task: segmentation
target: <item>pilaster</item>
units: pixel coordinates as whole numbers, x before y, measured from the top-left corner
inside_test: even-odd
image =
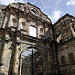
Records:
[[[12,75],[18,75],[19,63],[20,50],[20,43],[17,41],[21,39],[17,36],[16,35],[16,39],[15,46],[16,44],[15,48],[14,59],[13,64]]]
[[[1,61],[2,65],[0,67],[0,73],[6,75],[8,75],[9,66],[10,64],[11,54],[12,52],[10,48],[12,43],[10,40],[9,34],[7,33],[6,32],[4,39],[3,44],[4,42],[2,53],[1,57]]]

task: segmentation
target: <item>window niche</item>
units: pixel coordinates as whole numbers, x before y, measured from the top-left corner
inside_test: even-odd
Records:
[[[22,29],[25,30],[26,30],[26,23],[24,22],[22,22]]]
[[[62,56],[61,59],[61,64],[64,64],[62,65],[66,64],[65,56]]]
[[[42,28],[40,28],[40,35],[44,35],[44,29]]]
[[[36,33],[36,27],[35,27],[31,25],[30,26],[30,36],[36,37],[37,36]]]
[[[74,62],[74,57],[72,53],[70,53],[69,56],[69,60],[70,64],[73,64]]]
[[[13,18],[13,26],[16,27],[17,27],[18,23],[17,19],[15,18]]]

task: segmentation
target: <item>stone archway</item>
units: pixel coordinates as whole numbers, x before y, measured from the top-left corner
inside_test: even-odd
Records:
[[[20,37],[17,37],[15,36],[16,33],[12,34],[12,36],[14,36],[14,39],[11,39],[11,40],[7,39],[8,37],[9,36],[9,38],[12,38],[9,36],[9,34],[6,34],[5,39],[6,39],[6,43],[4,43],[5,45],[4,47],[5,47],[5,50],[9,50],[10,49],[11,52],[13,52],[11,53],[10,57],[12,57],[12,58],[10,58],[10,61],[9,61],[10,65],[8,63],[9,68],[8,71],[9,71],[9,75],[10,75],[10,72],[11,72],[11,75],[21,75],[21,55],[24,50],[26,50],[27,48],[34,48],[38,50],[40,54],[42,55],[43,58],[43,65],[45,66],[43,67],[43,75],[46,75],[46,72],[47,71],[46,68],[47,68],[47,65],[46,64],[47,62],[46,62],[47,59],[46,59],[47,53],[46,52],[47,51],[47,48],[45,46],[42,41],[39,40],[39,39],[32,39],[28,37],[27,38],[25,38],[25,40],[20,39]],[[5,51],[3,55],[7,53]],[[11,67],[11,65],[13,66]],[[34,40],[36,40],[34,41]],[[3,69],[1,68],[1,69]],[[7,38],[6,38],[7,37]],[[8,40],[9,40],[9,41]],[[22,47],[21,46],[22,46]],[[5,71],[5,70],[4,71]]]
[[[30,49],[32,48],[37,50],[41,55],[43,59],[43,75],[46,75],[47,70],[47,66],[46,63],[47,65],[46,61],[47,63],[47,58],[45,57],[47,57],[46,53],[47,55],[46,50],[46,49],[38,45],[26,45],[23,50],[21,50],[19,62],[19,73],[18,71],[19,75],[21,75],[21,71],[22,61],[22,54],[25,50]],[[39,47],[38,48],[38,46],[39,46]]]

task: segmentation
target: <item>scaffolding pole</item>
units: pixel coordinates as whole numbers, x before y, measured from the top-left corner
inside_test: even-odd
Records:
[[[32,75],[34,75],[34,71],[33,66],[34,62],[33,64],[33,48],[32,50]]]

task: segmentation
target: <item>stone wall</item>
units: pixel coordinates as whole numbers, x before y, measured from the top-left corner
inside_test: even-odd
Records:
[[[4,9],[5,9],[6,6],[4,5],[0,5],[0,28],[3,22],[5,12],[1,10]]]
[[[27,3],[24,5],[25,4],[15,3],[12,4],[11,4],[4,9],[1,13],[4,13],[3,14],[3,15],[1,14],[0,19],[1,17],[0,23],[1,21],[0,27],[1,25],[0,30],[0,42],[2,46],[1,48],[0,46],[0,55],[1,53],[0,60],[0,73],[3,73],[0,75],[4,74],[5,75],[21,75],[22,58],[21,55],[22,57],[22,52],[28,48],[29,47],[33,47],[37,48],[38,51],[41,52],[42,57],[43,55],[44,61],[44,73],[43,71],[44,75],[46,74],[45,68],[46,70],[45,66],[46,67],[45,65],[46,61],[45,63],[46,58],[45,60],[46,50],[43,48],[45,47],[43,42],[39,40],[41,39],[42,39],[42,40],[51,36],[52,35],[49,35],[50,34],[49,27],[51,31],[51,29],[51,22],[49,18],[44,14],[42,12],[39,8],[36,7],[31,4]],[[30,26],[35,27],[36,29],[36,37],[30,35]],[[37,12],[38,10],[38,13],[35,13],[35,8]],[[41,13],[42,17],[39,16]],[[18,7],[21,6],[21,8]],[[26,10],[24,9],[25,7],[26,9]],[[25,47],[24,49],[22,48]],[[21,9],[22,7],[22,11]],[[14,7],[15,6],[17,7]],[[31,12],[32,11],[34,12]],[[34,13],[36,14],[33,14]],[[48,35],[47,34],[48,32]]]
[[[75,72],[75,63],[74,65],[75,61],[75,54],[74,50],[75,52],[75,47],[74,42],[75,44],[74,33],[75,33],[74,30],[72,22],[74,22],[75,21],[74,17],[67,14],[68,15],[66,15],[59,20],[55,25],[55,38],[57,42],[58,57],[60,69],[61,74],[70,75],[74,75],[75,74],[74,70]]]

